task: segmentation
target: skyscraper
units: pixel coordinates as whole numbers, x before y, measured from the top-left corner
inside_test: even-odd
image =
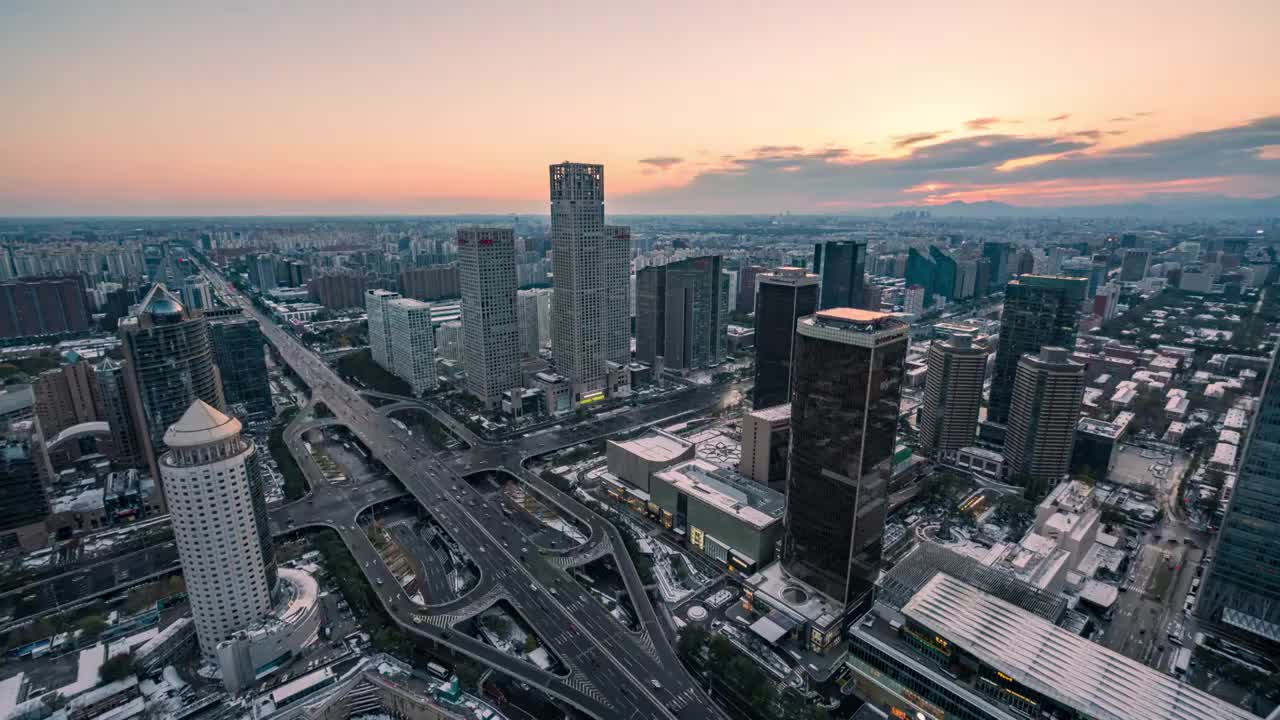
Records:
[[[215,362],[219,370],[225,400],[228,406],[238,406],[243,408],[247,419],[270,419],[274,413],[264,347],[265,341],[257,321],[249,318],[233,316],[209,321],[210,330],[212,334]]]
[[[517,294],[517,319],[519,327],[519,339],[518,344],[521,356],[525,358],[539,358],[540,340],[538,296],[527,290],[520,290]]]
[[[905,279],[908,286],[917,286],[923,289],[923,306],[927,309],[934,304],[937,291],[937,266],[931,257],[913,247],[909,251],[905,271]]]
[[[757,283],[757,278],[760,274],[768,272],[768,268],[757,265],[743,266],[739,271],[738,296],[737,306],[741,312],[750,312],[755,308]]]
[[[551,227],[554,282],[552,318],[552,352],[557,371],[569,380],[573,401],[601,397],[606,387],[610,293],[605,284],[607,278],[604,221],[604,186],[602,165],[565,162],[550,166]]]
[[[758,410],[790,402],[790,390],[792,375],[792,356],[797,319],[815,313],[819,297],[819,277],[800,268],[783,267],[772,273],[758,276],[755,312],[755,344],[754,385],[752,399],[752,408]]]
[[[799,319],[795,340],[790,445],[782,561],[785,570],[852,612],[868,604],[879,569],[888,499],[887,484],[894,448],[908,339],[908,326],[889,314],[838,307]]]
[[[1009,282],[1006,287],[1004,306],[989,399],[988,422],[1000,425],[1007,424],[1017,366],[1022,356],[1028,353],[1036,354],[1045,345],[1074,349],[1077,324],[1087,285],[1087,278],[1025,275]]]
[[[853,240],[832,240],[815,244],[813,269],[820,281],[818,309],[841,307],[864,307],[865,301],[863,290],[865,271],[866,244]]]
[[[1121,263],[1120,278],[1121,282],[1134,282],[1141,281],[1146,275],[1150,259],[1150,251],[1145,249],[1125,249]]]
[[[103,417],[110,428],[116,463],[126,466],[142,465],[146,462],[138,432],[138,424],[133,415],[128,393],[127,369],[124,363],[108,358],[95,365],[95,380],[98,386],[98,394],[102,402]]]
[[[138,313],[121,321],[119,329],[126,361],[129,398],[145,460],[154,478],[160,477],[157,459],[163,453],[165,429],[178,420],[194,400],[202,400],[216,408],[225,408],[225,399],[217,371],[207,322],[197,314],[190,313],[163,285],[156,284],[143,299]]]
[[[1274,641],[1280,636],[1280,548],[1280,518],[1275,510],[1280,504],[1280,373],[1276,372],[1280,355],[1273,353],[1263,392],[1261,404],[1245,445],[1234,490],[1218,538],[1214,561],[1205,580],[1197,610],[1199,615]]]
[[[651,266],[640,269],[636,275],[637,282],[636,293],[636,359],[652,366],[656,363],[656,359],[665,355],[664,342],[665,322],[666,273],[664,266]]]
[[[391,371],[410,386],[412,393],[416,395],[428,390],[434,390],[438,385],[434,334],[431,319],[431,305],[422,301],[406,298],[399,298],[386,302],[383,308],[389,324],[392,361]]]
[[[271,595],[276,579],[274,552],[269,533],[254,441],[241,435],[241,423],[198,399],[164,433],[164,443],[168,449],[159,462],[200,647],[205,658],[212,658],[218,644],[265,616],[271,610]]]
[[[102,406],[92,366],[72,351],[64,355],[64,363],[58,368],[45,371],[39,375],[34,385],[35,412],[45,437],[52,438],[64,430],[77,424],[100,420],[102,415]]]
[[[51,511],[34,455],[36,451],[29,440],[0,437],[0,552],[31,551],[45,546],[48,538],[45,521]]]
[[[393,371],[393,352],[391,338],[390,318],[386,309],[386,304],[401,297],[398,293],[381,289],[371,289],[365,292],[365,302],[368,334],[371,356],[374,362],[388,371]]]
[[[727,282],[723,276],[720,256],[705,256],[672,262],[666,265],[643,268],[637,275],[637,360],[652,364],[659,357],[663,357],[665,368],[688,369],[709,367],[719,363],[725,355],[727,320]]]
[[[958,264],[951,254],[932,244],[929,248],[930,257],[935,267],[935,283],[934,292],[949,301],[957,298],[957,282],[960,278]]]
[[[1066,477],[1069,471],[1076,427],[1080,417],[1084,388],[1084,364],[1070,360],[1068,349],[1046,345],[1037,354],[1027,353],[1019,360],[1013,391],[1004,453],[1011,483],[1025,483],[1028,498],[1039,500],[1057,483]]]
[[[982,255],[990,262],[990,269],[987,286],[983,289],[983,294],[989,294],[1004,286],[1010,278],[1013,260],[1012,253],[1013,246],[1009,243],[986,241],[982,247]]]
[[[609,225],[605,227],[604,246],[604,279],[606,290],[606,360],[621,365],[631,362],[630,293],[631,232],[629,227]]]
[[[988,351],[985,343],[976,342],[970,335],[954,335],[945,340],[935,340],[929,348],[925,393],[919,422],[921,449],[929,457],[950,459],[959,449],[973,444],[982,397]]]
[[[275,273],[275,258],[267,253],[253,258],[250,268],[250,280],[260,291],[265,292],[277,288]]]
[[[513,230],[503,228],[463,228],[458,230],[457,237],[462,289],[463,361],[469,391],[489,408],[500,406],[503,392],[520,385],[519,358],[519,329],[516,306],[517,292]]]

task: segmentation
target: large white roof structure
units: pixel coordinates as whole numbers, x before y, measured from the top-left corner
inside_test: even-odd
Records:
[[[241,424],[238,420],[223,413],[202,400],[196,399],[179,420],[165,431],[164,444],[169,447],[192,447],[204,445],[228,439],[239,435],[241,431]]]
[[[962,650],[1028,688],[1098,720],[1258,720],[1254,715],[1174,678],[1088,640],[946,574],[938,572],[901,610],[909,620],[935,633]]]

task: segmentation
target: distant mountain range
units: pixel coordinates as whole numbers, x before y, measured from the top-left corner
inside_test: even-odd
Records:
[[[1022,206],[993,201],[971,202],[954,201],[943,205],[908,207],[898,206],[858,212],[880,215],[889,215],[906,210],[921,210],[930,212],[935,217],[989,218],[1010,217],[1047,218],[1129,217],[1151,219],[1238,218],[1261,218],[1280,217],[1280,196],[1265,198],[1238,198],[1210,195],[1191,195],[1165,194],[1148,196],[1144,201],[1118,204],[1053,207]]]

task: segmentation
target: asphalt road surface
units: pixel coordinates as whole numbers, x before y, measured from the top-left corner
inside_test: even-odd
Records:
[[[317,523],[336,528],[378,593],[389,613],[401,626],[541,688],[597,718],[717,718],[723,715],[694,683],[663,638],[655,612],[614,527],[521,466],[524,459],[569,440],[577,442],[610,433],[706,405],[720,389],[696,389],[682,395],[674,406],[657,403],[596,422],[518,440],[501,446],[478,444],[468,451],[473,471],[502,468],[516,473],[559,510],[571,513],[591,529],[591,543],[608,541],[641,619],[642,634],[630,634],[554,563],[556,556],[541,555],[486,499],[472,491],[453,464],[441,461],[422,437],[414,437],[382,415],[323,362],[244,298],[217,280],[221,294],[259,320],[265,336],[312,391],[312,402],[323,401],[335,417],[329,421],[347,426],[472,557],[482,573],[478,587],[450,605],[424,609],[413,605],[355,521],[369,498],[349,498],[350,488],[330,488],[275,512],[297,527]],[[561,678],[450,629],[454,621],[448,610],[465,610],[465,603],[484,604],[504,596],[571,672]],[[288,444],[310,477],[318,479],[318,469],[296,442]]]

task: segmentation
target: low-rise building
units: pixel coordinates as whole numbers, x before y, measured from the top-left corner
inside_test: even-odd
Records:
[[[790,432],[791,404],[783,404],[747,413],[742,419],[740,471],[754,480],[775,489],[781,490],[785,485],[787,466],[787,457]]]
[[[663,526],[679,533],[687,533],[689,545],[725,565],[727,569],[749,572],[772,561],[777,543],[781,536],[784,495],[731,470],[724,469],[704,460],[694,459],[653,474],[649,489],[651,502],[658,507]]]
[[[650,480],[653,474],[682,461],[691,460],[695,457],[696,449],[694,444],[681,438],[659,430],[631,440],[619,441],[608,440],[606,451],[609,472],[631,485],[646,492],[650,492]]]

